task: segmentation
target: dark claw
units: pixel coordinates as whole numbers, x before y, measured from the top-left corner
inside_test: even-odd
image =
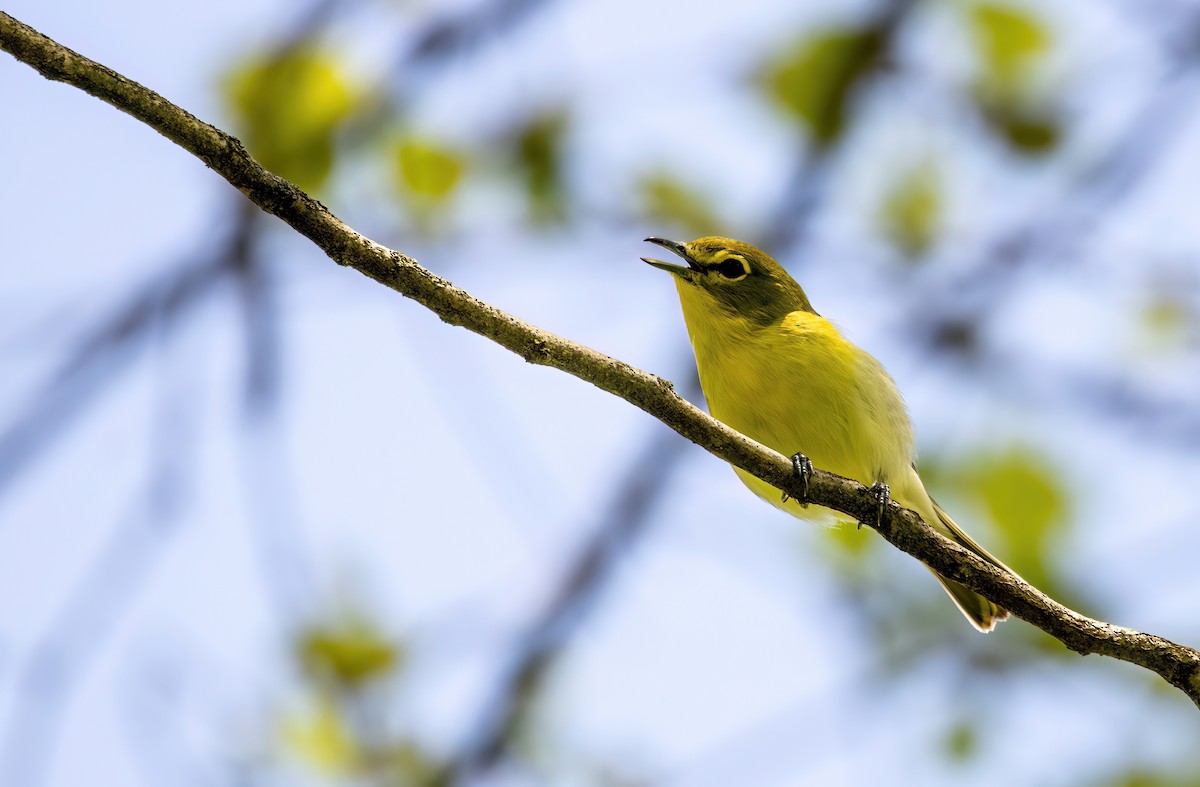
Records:
[[[791,458],[794,474],[800,481],[802,492],[802,496],[796,499],[803,508],[808,506],[808,490],[809,482],[814,472],[813,464],[803,453],[796,453]],[[785,490],[781,497],[781,503],[785,503],[791,498]]]
[[[876,498],[878,506],[877,511],[877,527],[881,527],[885,508],[890,503],[890,486],[880,481],[876,481],[870,488],[870,490]],[[860,530],[863,524],[859,522],[858,527]]]

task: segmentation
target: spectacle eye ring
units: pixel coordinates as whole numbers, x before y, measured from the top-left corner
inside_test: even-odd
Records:
[[[725,278],[733,281],[737,281],[745,278],[750,273],[749,268],[745,261],[741,258],[732,256],[726,258],[716,265],[714,270]]]

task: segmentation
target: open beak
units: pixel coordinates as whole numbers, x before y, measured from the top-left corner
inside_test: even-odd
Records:
[[[687,263],[687,267],[677,265],[653,258],[641,257],[643,261],[652,266],[668,272],[680,278],[690,282],[694,271],[700,270],[687,252],[685,244],[679,242],[657,237],[652,237],[644,239],[648,242],[661,246],[680,257]]]

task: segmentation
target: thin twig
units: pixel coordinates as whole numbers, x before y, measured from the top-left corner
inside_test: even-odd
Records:
[[[643,540],[654,521],[653,515],[672,474],[678,468],[687,444],[668,432],[656,431],[614,490],[613,499],[602,508],[607,512],[569,565],[558,588],[530,630],[522,638],[520,648],[481,721],[470,746],[452,767],[453,784],[483,774],[505,758],[510,748],[519,739],[545,678],[552,673],[557,661],[608,583],[618,561]]]
[[[54,443],[108,384],[118,378],[117,370],[137,356],[137,344],[161,323],[175,323],[187,312],[202,304],[206,296],[228,278],[223,245],[218,254],[190,263],[166,276],[155,276],[107,318],[90,330],[87,336],[48,379],[18,410],[20,415],[0,431],[0,493],[4,492],[27,466]]]

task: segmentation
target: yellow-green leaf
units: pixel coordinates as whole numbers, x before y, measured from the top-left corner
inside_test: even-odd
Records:
[[[984,88],[978,91],[976,100],[985,119],[993,130],[1016,151],[1031,156],[1045,155],[1060,146],[1063,131],[1059,119],[1049,110],[1033,106],[1028,99],[1013,94],[997,93],[989,94]]]
[[[1162,350],[1183,348],[1195,341],[1198,325],[1198,315],[1189,298],[1181,297],[1178,293],[1165,291],[1157,294],[1141,308],[1141,321],[1146,339],[1152,348]]]
[[[307,190],[317,190],[325,183],[334,165],[336,133],[358,105],[359,94],[336,61],[312,48],[297,47],[286,55],[275,59],[256,58],[244,62],[229,73],[225,80],[225,92],[241,137],[249,150],[263,165]]]
[[[829,28],[804,38],[774,57],[762,68],[760,80],[763,90],[771,100],[803,123],[819,146],[827,146],[839,137],[843,129],[846,111],[852,91],[860,78],[873,67],[881,51],[882,37],[877,29]]]
[[[872,538],[871,533],[864,532],[857,522],[839,519],[836,526],[826,529],[823,534],[827,537],[826,542],[836,550],[857,556],[863,555],[874,548],[878,543],[878,539]]]
[[[1200,778],[1196,774],[1196,767],[1190,762],[1185,761],[1172,767],[1168,765],[1156,770],[1152,766],[1137,764],[1127,765],[1128,770],[1117,773],[1108,773],[1092,783],[1099,787],[1200,787]],[[1155,690],[1165,685],[1169,692],[1171,686],[1160,680],[1153,683]]]
[[[989,126],[1016,151],[1028,155],[1042,155],[1060,146],[1063,131],[1061,121],[1048,96],[1039,92],[1033,75],[1053,46],[1053,36],[1046,24],[1024,5],[988,0],[980,0],[969,4],[968,23],[972,39],[978,49],[981,67],[972,90],[974,99]]]
[[[972,36],[991,78],[1001,83],[1008,83],[1026,76],[1025,71],[1050,50],[1052,35],[1043,22],[1023,7],[1007,3],[991,2],[974,2],[970,9],[969,17]]]
[[[881,540],[868,528],[860,528],[856,522],[838,520],[834,527],[822,528],[816,535],[815,543],[821,554],[821,560],[837,577],[851,588],[857,588],[869,583],[869,578],[878,572]]]
[[[285,747],[308,766],[319,772],[329,775],[347,774],[353,770],[358,759],[358,746],[334,703],[327,698],[323,698],[310,708],[283,719],[281,733]]]
[[[942,218],[943,197],[941,175],[933,164],[925,163],[910,168],[904,171],[884,198],[880,214],[880,220],[884,233],[907,257],[916,258],[928,251],[935,241]]]
[[[1189,305],[1183,300],[1169,295],[1163,295],[1147,303],[1142,310],[1143,323],[1148,330],[1156,335],[1174,335],[1180,333],[1182,329],[1186,327],[1190,320],[1191,313]]]
[[[948,758],[952,761],[965,761],[973,757],[978,752],[978,728],[972,719],[964,718],[955,723],[947,732],[943,741],[943,748]]]
[[[440,204],[448,199],[460,183],[465,167],[465,160],[462,154],[434,140],[415,137],[409,137],[399,141],[395,148],[395,180],[397,187],[403,195],[430,204]]]
[[[946,509],[967,534],[974,538],[987,550],[1035,586],[1069,606],[1086,602],[1077,588],[1067,583],[1059,570],[1062,564],[1058,557],[1063,544],[1062,536],[1071,520],[1071,496],[1062,475],[1044,455],[1031,447],[1018,445],[998,450],[986,450],[977,455],[951,462],[946,459],[922,462],[920,470],[927,489],[945,499]],[[1062,653],[1061,647],[1051,638],[1044,638],[1051,652]],[[992,533],[987,531],[985,522],[990,519],[993,526]]]
[[[1044,589],[1053,591],[1057,583],[1050,575],[1049,551],[1052,547],[1054,538],[1066,525],[1068,513],[1068,495],[1058,474],[1041,455],[1025,448],[1015,447],[1005,451],[980,457],[966,465],[957,475],[956,483],[962,491],[973,494],[995,524],[1004,543],[997,545],[997,553],[1030,581]]]
[[[312,626],[301,635],[297,647],[300,661],[306,672],[321,682],[337,688],[355,689],[370,681],[387,676],[395,670],[401,655],[398,645],[386,637],[367,621],[358,617],[349,617],[331,622]]]
[[[991,516],[1004,532],[1022,540],[1032,537],[1041,538],[1052,529],[1061,525],[1066,511],[1065,495],[1056,480],[1056,473],[1038,455],[1023,449],[1014,449],[982,459],[972,469],[971,476],[977,491]]]
[[[568,125],[568,117],[565,111],[555,110],[536,114],[513,135],[515,164],[528,196],[531,219],[538,224],[550,224],[562,221],[566,215],[566,192],[563,176],[563,141]]]
[[[379,784],[400,786],[432,785],[444,783],[443,765],[430,757],[428,753],[409,741],[400,741],[389,745],[380,751],[372,752],[375,763],[374,772],[381,777]]]

